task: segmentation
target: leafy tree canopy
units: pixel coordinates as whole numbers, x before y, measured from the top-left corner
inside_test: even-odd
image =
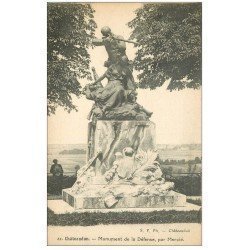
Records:
[[[89,71],[90,56],[87,50],[91,43],[91,39],[94,37],[94,33],[96,26],[93,16],[94,11],[89,4],[73,3],[48,3],[47,12],[47,77],[48,81],[47,85],[48,105],[48,114],[54,114],[58,106],[63,107],[66,111],[77,110],[77,107],[72,102],[72,94],[78,97],[81,95],[81,87],[76,78],[86,78],[90,79],[91,75]]]
[[[133,29],[130,39],[136,39],[139,44],[134,64],[136,70],[140,72],[138,76],[140,87],[154,89],[163,84],[166,80],[171,79],[167,89],[171,90],[180,90],[186,88],[199,88],[201,84],[201,66],[202,60],[201,39],[201,3],[169,3],[165,4],[144,4],[144,6],[136,11],[136,17],[127,25]]]

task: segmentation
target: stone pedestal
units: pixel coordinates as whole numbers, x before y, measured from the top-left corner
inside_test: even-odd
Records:
[[[182,194],[175,192],[171,190],[165,195],[160,196],[148,195],[143,195],[136,197],[129,195],[125,196],[119,200],[120,201],[111,208],[157,208],[174,207],[178,207],[185,206],[186,202],[186,196]],[[108,209],[105,205],[104,198],[102,197],[92,197],[85,195],[76,195],[71,193],[71,189],[63,189],[63,200],[69,204],[69,205],[75,209]]]
[[[63,190],[63,200],[76,210],[86,209],[139,208],[159,208],[185,206],[186,202],[186,196],[173,191],[172,183],[167,183],[162,177],[162,172],[159,166],[155,163],[157,156],[155,138],[155,124],[150,121],[138,121],[134,120],[126,121],[99,120],[95,124],[89,123],[88,140],[88,152],[89,168],[88,164],[79,175],[75,185],[71,188]],[[132,148],[135,154],[140,150],[139,154],[142,158],[140,163],[140,158],[136,159],[126,153],[115,159],[115,153],[121,152],[128,147]],[[131,171],[123,175],[122,169],[130,169]],[[112,164],[116,160],[116,166]],[[130,168],[135,167],[133,171]],[[106,173],[109,169],[111,171]]]
[[[96,174],[103,174],[112,167],[112,164],[114,160],[114,154],[117,152],[121,152],[125,147],[129,147],[134,148],[135,152],[140,149],[145,151],[150,150],[156,150],[155,135],[155,124],[150,121],[138,121],[134,120],[126,121],[99,120],[95,124],[89,123],[88,140],[88,160],[94,156],[99,152],[102,152],[103,156],[103,160],[96,163]]]

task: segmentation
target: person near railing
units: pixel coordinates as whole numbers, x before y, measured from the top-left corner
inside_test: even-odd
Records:
[[[55,186],[55,193],[60,195],[62,190],[63,176],[63,169],[61,165],[62,164],[58,164],[58,160],[54,158],[53,163],[51,166],[50,172],[53,176],[53,181],[55,185],[54,188]]]

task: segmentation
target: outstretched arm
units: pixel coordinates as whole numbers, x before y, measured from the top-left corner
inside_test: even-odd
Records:
[[[98,46],[103,46],[104,45],[103,40],[104,39],[93,39],[92,42],[93,45]]]

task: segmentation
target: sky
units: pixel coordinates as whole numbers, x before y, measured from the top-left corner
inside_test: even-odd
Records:
[[[201,90],[184,89],[184,90],[171,92],[167,90],[168,81],[163,86],[153,90],[138,89],[138,103],[154,113],[150,120],[156,124],[156,140],[157,144],[178,144],[201,143]],[[93,102],[83,96],[79,99],[73,98],[74,104],[78,105],[78,112],[73,111],[69,114],[61,108],[58,108],[55,115],[48,116],[48,144],[78,144],[87,143],[87,131],[88,123],[87,116],[92,106]],[[114,34],[118,35],[122,35],[125,39],[129,38],[131,31],[126,24],[135,17],[134,11],[142,5],[139,3],[93,3],[92,5],[95,10],[95,20],[97,24],[96,37],[101,37],[100,29],[104,26],[109,26]],[[104,47],[97,47],[89,50],[91,57],[91,65],[96,68],[98,75],[102,75],[106,69],[103,65],[104,61],[107,60],[107,54]],[[131,61],[135,56],[136,50],[133,45],[127,43],[127,55]],[[80,81],[83,86],[88,83],[85,79]],[[136,72],[133,73],[136,81]]]

